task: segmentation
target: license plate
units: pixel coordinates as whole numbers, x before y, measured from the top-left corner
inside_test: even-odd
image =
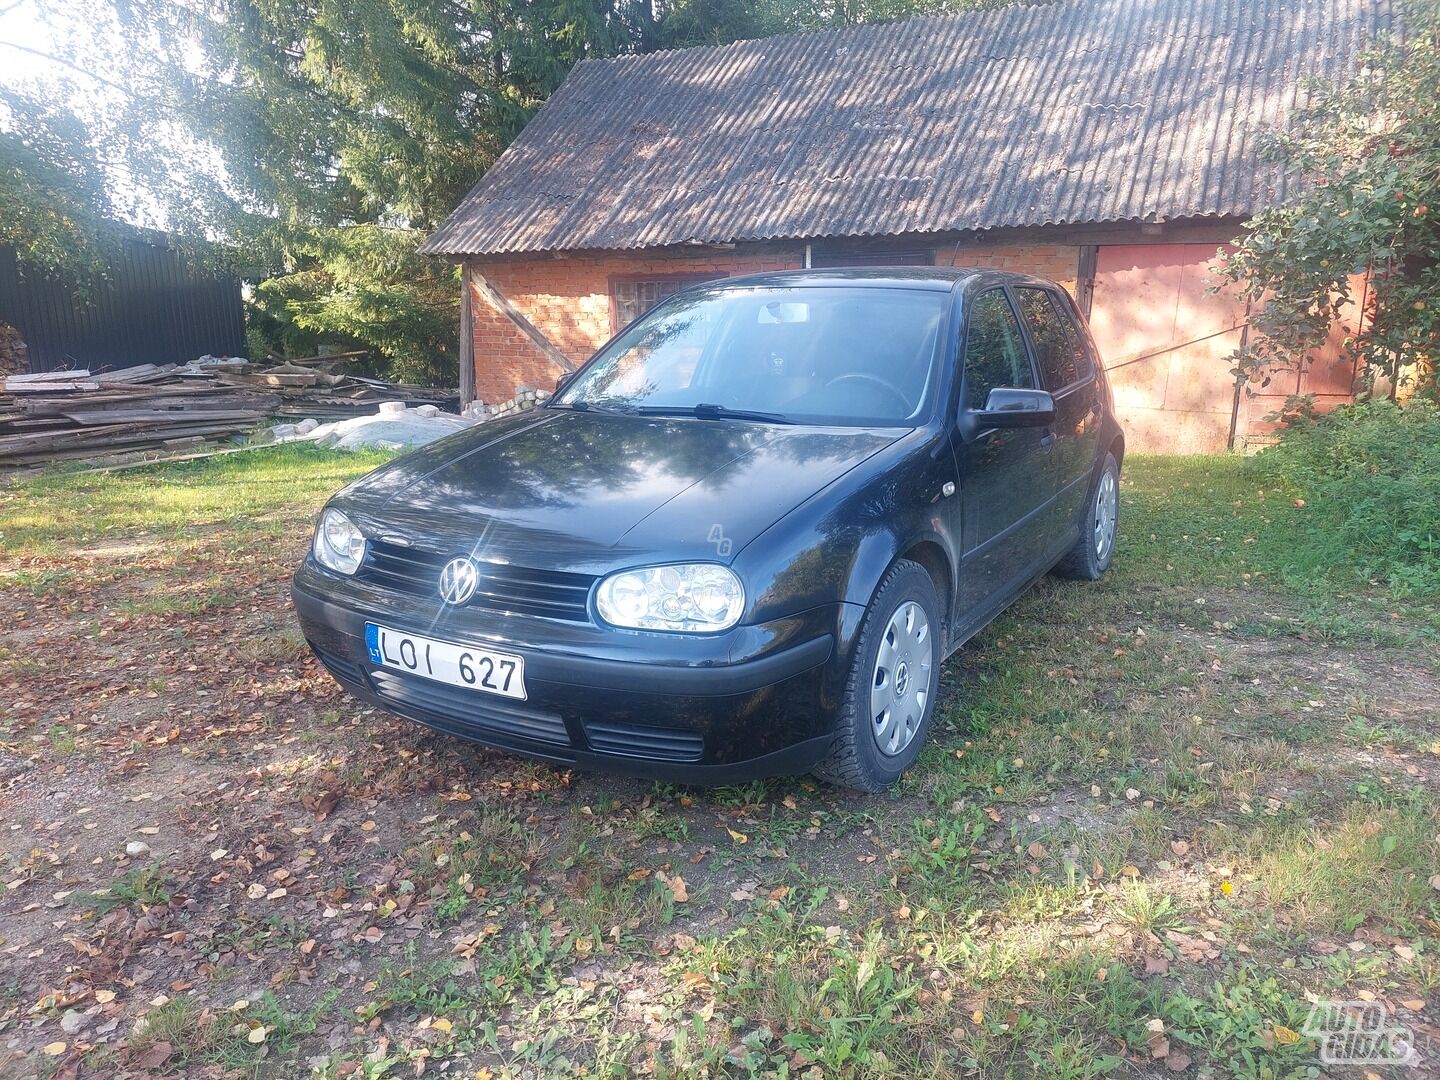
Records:
[[[527,697],[524,682],[524,660],[521,656],[438,640],[367,623],[365,628],[368,653],[372,663],[440,682],[521,700]]]

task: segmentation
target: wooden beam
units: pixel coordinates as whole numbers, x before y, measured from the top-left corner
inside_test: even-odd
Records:
[[[1078,247],[1077,286],[1076,300],[1087,321],[1091,313],[1098,258],[1098,245],[1085,244]]]
[[[462,299],[460,317],[459,362],[459,406],[462,411],[472,403],[475,397],[476,377],[474,355],[472,294],[470,265],[467,261],[461,265],[461,283]]]
[[[512,302],[481,274],[472,270],[470,277],[475,289],[490,303],[527,336],[546,358],[566,373],[573,373],[576,369],[572,363]]]

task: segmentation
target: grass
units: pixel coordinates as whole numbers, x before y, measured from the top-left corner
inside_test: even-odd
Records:
[[[572,773],[474,749],[384,717],[344,696],[309,662],[285,604],[284,581],[325,495],[379,461],[289,447],[106,476],[52,475],[0,493],[0,605],[16,636],[0,647],[0,677],[17,703],[0,714],[0,750],[26,765],[12,786],[35,807],[54,784],[93,785],[93,833],[47,823],[67,812],[18,814],[6,847],[6,937],[54,947],[0,958],[0,1026],[38,1059],[61,1035],[53,996],[77,956],[120,1025],[85,1061],[101,1074],[121,1071],[166,1042],[165,1071],[351,1077],[568,1075],[1097,1078],[1118,1075],[1301,1077],[1318,1068],[1315,1042],[1299,1034],[1310,998],[1376,996],[1405,1022],[1432,1021],[1440,982],[1440,802],[1440,607],[1363,584],[1344,568],[1295,564],[1286,545],[1317,520],[1243,460],[1138,457],[1127,462],[1117,563],[1098,584],[1044,580],[949,662],[931,744],[895,794],[865,799],[795,777],[707,791]],[[126,807],[191,839],[165,859],[110,880]],[[120,959],[153,974],[144,994],[105,979]],[[231,1013],[240,986],[273,989]],[[194,984],[155,1007],[157,987]]]
[[[185,539],[197,529],[229,527],[243,522],[256,531],[283,530],[280,516],[288,511],[310,511],[341,486],[393,456],[376,451],[344,456],[303,445],[282,445],[246,453],[109,473],[87,473],[79,469],[55,470],[36,478],[0,487],[0,554],[50,555],[81,545],[98,545],[110,540],[148,535],[160,543],[169,538]],[[30,574],[24,580],[28,587],[41,587],[60,578]]]
[[[1221,826],[1214,829],[1209,841],[1220,856],[1242,868],[1254,880],[1250,887],[1259,903],[1285,913],[1297,928],[1328,933],[1349,933],[1374,917],[1389,933],[1412,934],[1437,911],[1437,893],[1420,869],[1440,866],[1440,808],[1429,793],[1411,790],[1390,806],[1371,806],[1360,800],[1344,803],[1339,816],[1320,825],[1291,821],[1274,827],[1240,828]]]
[[[173,882],[159,863],[136,867],[113,881],[103,890],[81,894],[79,899],[100,914],[104,914],[118,907],[126,907],[142,912],[149,908],[168,903],[172,894]]]
[[[186,1066],[214,1064],[230,1075],[271,1076],[266,1060],[271,1054],[282,1058],[293,1053],[299,1042],[314,1032],[339,995],[334,991],[319,994],[313,1006],[294,1012],[270,992],[264,994],[255,1002],[241,1001],[220,1012],[197,1004],[191,996],[184,995],[168,1000],[144,1013],[129,1041],[129,1049],[139,1056],[158,1049],[153,1058],[157,1065]]]

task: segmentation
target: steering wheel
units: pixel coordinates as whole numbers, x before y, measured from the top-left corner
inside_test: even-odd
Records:
[[[824,388],[827,389],[847,380],[856,380],[873,383],[893,395],[896,400],[908,411],[911,407],[907,395],[892,383],[877,375],[864,372],[850,372],[838,376],[826,383]]]

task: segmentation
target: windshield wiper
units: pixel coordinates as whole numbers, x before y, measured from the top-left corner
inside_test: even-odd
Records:
[[[543,407],[555,409],[564,409],[582,412],[599,412],[616,414],[633,411],[598,405],[583,400],[563,403],[549,401]]]
[[[692,416],[702,419],[727,419],[755,421],[779,424],[795,424],[793,420],[780,414],[749,410],[733,409],[716,403],[700,403],[693,406],[642,406],[634,410],[642,415],[665,416]]]

